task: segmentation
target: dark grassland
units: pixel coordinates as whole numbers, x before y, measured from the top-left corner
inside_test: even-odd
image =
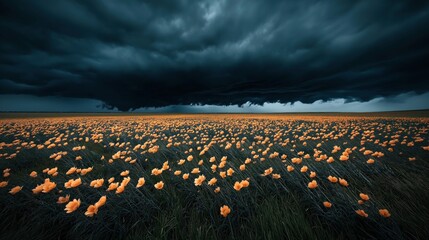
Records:
[[[429,120],[426,112],[410,113],[373,113],[369,118],[351,114],[255,115],[134,115],[130,116],[112,115],[106,116],[34,115],[24,116],[3,114],[0,123],[0,143],[8,144],[19,138],[19,143],[1,147],[0,154],[19,152],[14,158],[0,157],[0,171],[10,167],[11,177],[0,177],[0,181],[8,181],[8,185],[0,189],[0,239],[429,239],[429,151],[422,149],[428,145]],[[123,193],[107,192],[107,179],[115,176],[115,182],[121,181],[120,172],[129,169],[131,181]],[[61,134],[67,135],[68,145],[41,149],[18,146],[23,142],[42,143]],[[231,167],[235,172],[232,176],[221,178],[218,170],[214,173],[208,160],[214,156],[218,165],[222,156],[227,156],[227,164],[223,171]],[[208,178],[202,186],[194,186],[194,179],[200,174],[190,174],[188,181],[172,174],[176,169],[188,174],[196,166]],[[68,214],[64,211],[65,204],[56,204],[58,197],[70,194],[70,199],[81,199],[82,204],[75,212]],[[48,193],[33,194],[31,189],[48,177],[57,184],[57,188]],[[103,195],[107,195],[107,202],[94,217],[84,216],[85,209]],[[157,139],[153,144],[159,146],[158,152],[152,154],[141,150],[133,151],[133,146]],[[125,155],[137,160],[134,165],[119,158],[111,164],[107,162],[117,151],[124,151],[128,145],[130,152]],[[93,171],[84,176],[64,174],[73,166],[80,168],[93,167]],[[333,163],[315,161],[314,148],[336,159]],[[254,159],[250,147],[254,142],[254,151],[267,149],[269,143],[273,143],[266,156],[256,153],[267,160]],[[347,187],[327,181],[329,175],[345,178],[351,184]],[[65,189],[64,183],[80,176],[83,184],[77,188]],[[234,182],[249,178],[250,186],[240,191],[233,190]],[[165,161],[169,161],[170,169],[157,176],[151,175],[152,168],[160,168]],[[301,151],[312,156],[299,164],[292,164],[291,160]],[[207,145],[215,136],[218,142],[200,157],[197,147]],[[278,179],[260,175],[271,166],[282,177]],[[311,180],[309,171],[316,171],[317,189],[310,189],[306,186]],[[373,142],[377,138],[380,143],[394,139],[395,134],[399,136],[395,146],[381,146]],[[317,137],[320,132],[333,135],[323,139],[298,140],[303,135]],[[91,180],[105,178],[103,188],[95,189],[89,186]],[[380,158],[369,156],[358,150],[363,148],[384,153]],[[41,172],[44,168],[58,167],[59,176],[53,177]],[[225,143],[246,137],[239,150],[234,143],[230,149],[225,149]],[[221,217],[219,207],[227,204],[232,210],[226,218]],[[343,150],[355,147],[347,161],[339,161]],[[85,141],[85,137],[102,133],[103,142]],[[358,205],[359,193],[367,193],[371,199],[362,205]],[[67,155],[55,162],[50,155],[60,151],[67,151]],[[173,142],[187,142],[181,145],[168,147],[165,137],[173,137]],[[392,216],[386,219],[378,214],[378,209],[387,208]],[[24,186],[15,196],[8,193],[13,186]],[[161,179],[166,185],[161,191],[152,186]],[[370,215],[365,219],[354,212],[362,208]],[[195,159],[177,166],[178,159],[186,159],[191,154]],[[141,176],[147,180],[142,188],[134,188]],[[269,137],[269,141],[264,144],[255,140],[255,136]],[[253,158],[244,171],[239,171],[246,158]],[[206,184],[213,176],[219,179],[215,187]],[[109,146],[109,142],[130,143],[123,147]],[[413,141],[418,137],[424,139],[411,146],[400,143]],[[86,150],[72,151],[74,146],[86,146]],[[330,153],[335,145],[342,147],[338,153]],[[306,174],[299,171],[304,164],[310,169]],[[328,209],[322,205],[325,200],[334,204]],[[273,138],[279,131],[283,133],[280,141]],[[286,165],[294,165],[295,171],[287,172]],[[39,173],[35,179],[29,176],[31,170]],[[279,152],[279,157],[267,158],[273,152]],[[202,135],[207,136],[208,142],[200,143]],[[370,158],[375,159],[374,165],[365,163]],[[213,191],[218,185],[222,189],[218,194]],[[279,158],[282,154],[288,155],[284,162]],[[350,139],[353,130],[359,134]],[[198,160],[204,160],[204,165],[198,165]],[[75,156],[82,156],[82,160],[76,161]],[[286,139],[290,140],[285,146],[281,145]],[[364,137],[365,131],[374,132]],[[144,137],[136,140],[136,134]],[[411,156],[416,161],[408,161]],[[186,153],[191,147],[194,151]]]

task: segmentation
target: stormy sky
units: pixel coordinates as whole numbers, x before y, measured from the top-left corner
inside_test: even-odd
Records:
[[[389,0],[343,1],[253,1],[247,0],[215,1],[168,0],[146,1],[0,1],[0,111],[110,111],[225,112],[336,111],[373,111],[419,109],[429,108],[429,1],[394,1]]]

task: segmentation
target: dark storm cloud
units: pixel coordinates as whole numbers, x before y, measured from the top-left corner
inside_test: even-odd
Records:
[[[336,98],[367,101],[380,96],[391,96],[410,91],[420,93],[429,91],[428,69],[429,49],[429,5],[424,2],[409,1],[193,1],[52,1],[48,2],[32,1],[1,1],[0,6],[0,94],[21,94],[96,99],[123,110],[134,108],[189,104],[229,105],[233,104],[300,101],[305,103]]]

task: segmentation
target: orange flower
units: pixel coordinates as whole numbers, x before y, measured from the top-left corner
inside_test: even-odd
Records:
[[[192,174],[196,174],[200,173],[200,169],[198,168],[194,168],[191,172]]]
[[[93,217],[95,213],[96,215],[98,211],[98,208],[94,205],[90,205],[89,207],[88,205],[87,212],[86,210],[85,215],[89,217]]]
[[[77,168],[75,167],[71,167],[66,173],[66,175],[70,175],[76,172],[77,170]]]
[[[203,175],[200,175],[199,177],[194,180],[195,187],[196,186],[201,186],[202,184],[206,179],[207,178]]]
[[[239,171],[244,171],[246,168],[245,164],[241,164],[243,165],[240,165],[239,169],[241,170]]]
[[[137,188],[138,188],[142,187],[145,183],[145,179],[146,178],[143,177],[139,178],[138,183],[136,187]]]
[[[215,193],[219,193],[220,191],[220,187],[217,187],[214,191]]]
[[[212,186],[216,184],[217,180],[214,176],[208,183],[208,185]]]
[[[273,168],[271,167],[267,169],[266,169],[262,175],[265,176],[269,175],[273,172]]]
[[[101,187],[104,183],[104,179],[102,178],[103,179],[98,179],[91,181],[90,186],[96,188],[97,188]]]
[[[70,195],[66,195],[66,197],[64,197],[60,196],[58,199],[57,203],[60,204],[66,203],[69,202]]]
[[[162,181],[158,182],[153,186],[157,189],[160,190],[164,187],[164,182]]]
[[[334,183],[338,182],[338,178],[337,177],[329,176],[328,175],[328,180],[333,183]]]
[[[242,186],[243,187],[245,188],[249,186],[249,184],[250,184],[248,180],[242,180],[240,183]]]
[[[174,173],[174,175],[178,176],[179,175],[183,172],[180,170],[176,170]]]
[[[220,172],[219,171],[219,175],[223,178],[227,177],[226,176],[226,172],[224,171]]]
[[[4,181],[0,182],[0,188],[2,188],[8,185],[8,181]]]
[[[361,193],[359,195],[362,200],[367,201],[369,200],[369,196],[367,194]]]
[[[43,193],[47,193],[54,189],[56,187],[56,183],[55,182],[51,182],[49,178],[47,178],[42,185],[42,191]]]
[[[68,213],[74,212],[78,207],[79,209],[79,207],[81,203],[80,199],[73,199],[73,201],[69,202],[66,206],[64,210]]]
[[[226,218],[228,215],[229,213],[230,215],[231,210],[227,205],[223,205],[220,209],[220,213],[222,216]]]
[[[386,218],[391,216],[391,215],[387,209],[379,209],[379,214],[384,217]]]
[[[13,195],[14,195],[20,191],[21,191],[23,187],[21,186],[16,186],[10,190],[9,193]]]
[[[41,185],[37,185],[34,189],[32,189],[33,194],[37,194],[43,191],[43,186],[44,188],[43,184],[39,184]]]
[[[106,196],[102,196],[95,204],[96,207],[98,208],[104,205],[105,205],[107,199]]]
[[[317,188],[318,184],[317,184],[316,180],[314,180],[308,183],[308,188],[312,189]]]
[[[368,218],[368,215],[365,211],[360,209],[361,210],[356,210],[355,212],[359,215],[366,218],[367,216]]]
[[[227,175],[229,176],[233,176],[232,175],[235,171],[231,168],[230,167],[227,171]]]
[[[287,171],[290,172],[294,171],[294,167],[290,165],[287,166]]]
[[[343,186],[347,187],[349,185],[347,181],[345,179],[339,178],[339,183]]]
[[[280,179],[281,177],[281,175],[279,174],[272,174],[272,178],[275,179]]]
[[[316,172],[312,171],[310,173],[310,178],[312,178],[316,177]]]
[[[185,180],[187,180],[189,177],[189,173],[184,173],[186,174],[183,174],[182,178]]]
[[[299,170],[303,173],[307,172],[308,168],[307,166],[304,166]]]
[[[240,191],[243,186],[242,185],[240,182],[235,182],[234,186],[233,186],[236,191]]]
[[[333,204],[327,201],[326,201],[322,203],[324,204],[323,205],[327,208],[331,208],[332,205]]]
[[[368,164],[372,164],[376,161],[373,159],[368,159],[367,162]]]
[[[115,182],[117,183],[110,183],[110,184],[107,190],[105,191],[112,191],[117,189],[119,185],[119,182]]]
[[[129,175],[129,170],[124,170],[126,171],[122,171],[120,174],[120,176],[124,177]]]
[[[37,172],[35,171],[33,171],[28,175],[34,178],[37,177]]]

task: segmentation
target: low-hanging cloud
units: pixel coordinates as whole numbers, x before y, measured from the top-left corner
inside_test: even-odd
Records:
[[[368,101],[375,98],[392,96],[411,91],[422,93],[429,91],[427,60],[429,56],[429,27],[429,4],[425,1],[252,1],[153,1],[148,2],[134,1],[117,2],[113,1],[65,1],[59,0],[46,4],[36,1],[12,1],[0,3],[1,14],[0,19],[0,94],[20,94],[95,99],[120,110],[194,104],[222,105],[263,104],[269,102],[285,103],[299,101],[303,103],[341,98],[347,101]]]

